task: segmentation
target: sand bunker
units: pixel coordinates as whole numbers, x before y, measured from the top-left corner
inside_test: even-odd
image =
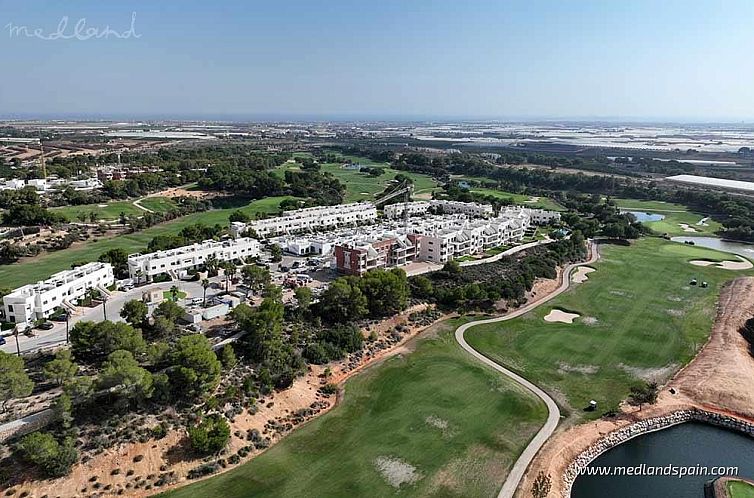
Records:
[[[706,218],[702,218],[698,223],[697,221],[696,225],[701,226],[709,226],[707,222],[709,219],[709,217],[704,217]]]
[[[698,231],[689,225],[684,223],[683,223],[679,223],[679,225],[683,230],[685,232],[695,232]]]
[[[535,203],[540,201],[540,197],[538,196],[532,196],[527,200],[523,202],[528,203]]]
[[[398,488],[403,484],[411,484],[419,480],[421,476],[417,471],[415,467],[399,459],[391,457],[381,456],[376,458],[375,462],[375,466],[385,480],[393,487]]]
[[[552,309],[548,315],[544,317],[544,320],[548,322],[558,322],[563,323],[572,324],[574,319],[579,317],[579,314],[566,312],[562,310],[556,309]]]
[[[694,260],[690,261],[691,264],[697,266],[716,266],[714,267],[730,270],[745,270],[754,267],[751,261],[748,260],[739,256],[739,261],[728,261],[718,262],[703,260]]]
[[[582,283],[588,280],[588,274],[592,272],[597,271],[595,269],[587,266],[582,266],[577,268],[576,272],[572,276],[572,281],[576,283]]]

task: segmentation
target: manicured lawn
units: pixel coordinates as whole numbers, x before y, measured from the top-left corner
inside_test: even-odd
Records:
[[[687,208],[683,205],[661,201],[633,199],[619,198],[615,198],[613,199],[618,207],[627,209],[643,211],[645,210],[654,212],[657,211],[687,211]]]
[[[163,298],[166,300],[173,300],[174,298],[173,293],[169,291],[164,291],[163,294]],[[179,300],[186,298],[187,294],[186,292],[182,291],[178,291],[175,296],[176,299]]]
[[[512,463],[546,417],[544,404],[495,372],[482,366],[458,347],[451,332],[460,321],[439,325],[441,332],[420,342],[415,352],[388,360],[347,381],[344,401],[330,412],[295,431],[278,444],[252,461],[226,473],[165,494],[169,498],[221,496],[225,498],[266,497],[288,497],[335,498],[403,496],[487,497],[496,495]],[[415,483],[403,483],[399,489],[392,487],[375,465],[381,457],[414,466],[419,478]]]
[[[146,197],[141,199],[139,203],[142,206],[155,212],[164,212],[168,211],[176,206],[175,202],[173,202],[170,198],[158,196],[152,197]]]
[[[551,199],[544,197],[539,197],[539,199],[533,202],[528,202],[532,200],[532,197],[528,195],[512,193],[490,188],[483,188],[471,188],[470,191],[476,193],[492,196],[503,199],[510,199],[514,204],[534,208],[561,211],[565,209],[562,206]]]
[[[754,498],[754,485],[743,481],[728,481],[726,484],[727,491],[730,498]]]
[[[384,172],[380,177],[374,177],[356,170],[344,169],[341,163],[321,163],[321,171],[331,173],[342,183],[347,187],[346,202],[355,202],[365,200],[372,200],[387,187],[397,174],[402,174],[411,178],[414,182],[415,194],[429,193],[438,186],[437,182],[427,175],[401,171],[390,168],[388,164],[376,162],[369,159],[352,156],[342,156],[344,162],[350,160],[363,166],[384,168]],[[285,163],[278,171],[284,172],[289,169],[298,169],[298,165],[294,163]]]
[[[705,220],[703,225],[698,224],[703,218],[707,218],[707,214],[692,212],[682,205],[657,201],[649,201],[633,199],[615,199],[616,205],[623,209],[648,213],[662,214],[665,218],[659,221],[651,222],[642,222],[648,227],[660,234],[667,233],[674,236],[679,235],[691,236],[695,235],[702,236],[714,236],[721,227],[720,223],[710,219]],[[684,224],[695,230],[693,232],[685,230],[680,224]]]
[[[705,225],[697,224],[706,216],[696,213],[688,212],[677,213],[673,212],[658,213],[665,215],[665,219],[655,222],[649,222],[645,224],[658,233],[668,233],[669,235],[700,236],[716,236],[716,232],[721,228],[721,224],[710,219],[705,220]],[[694,229],[694,232],[686,231],[680,225],[685,224]]]
[[[121,211],[127,215],[140,216],[144,211],[133,205],[131,201],[117,201],[102,205],[96,204],[90,204],[52,208],[54,212],[65,215],[70,221],[75,222],[80,221],[78,217],[81,213],[87,216],[85,222],[89,222],[89,216],[93,211],[97,216],[96,220],[115,220],[119,218]]]
[[[515,370],[553,394],[562,406],[577,418],[595,418],[627,396],[630,386],[642,382],[641,378],[664,371],[664,378],[691,359],[705,342],[714,319],[716,300],[723,282],[738,276],[754,274],[750,271],[735,271],[689,265],[688,261],[695,259],[735,259],[730,255],[707,249],[652,238],[639,240],[630,247],[616,246],[601,246],[602,259],[592,266],[597,270],[589,274],[587,281],[526,315],[503,323],[472,328],[466,335],[467,341],[494,360]],[[555,308],[579,314],[573,324],[544,322],[544,318]],[[600,408],[594,413],[582,411],[593,398]],[[709,288],[688,285],[692,278],[709,282]]]
[[[87,222],[89,221],[88,217],[91,212],[95,212],[98,220],[117,220],[121,213],[134,216],[140,216],[144,214],[144,210],[140,209],[130,201],[116,201],[105,204],[90,204],[75,206],[68,206],[52,208],[53,211],[66,215],[70,221],[79,221],[78,216],[82,213],[87,215]],[[156,196],[154,197],[142,198],[141,205],[156,212],[164,212],[176,206],[170,198]]]
[[[196,213],[154,226],[139,232],[96,240],[92,239],[79,246],[61,251],[49,253],[17,263],[0,266],[0,281],[4,287],[12,288],[45,279],[53,273],[70,268],[71,263],[85,261],[94,261],[101,253],[114,248],[121,248],[130,253],[143,251],[151,239],[158,235],[176,234],[185,226],[197,223],[208,225],[220,224],[224,226],[228,224],[228,215],[237,208],[228,208]],[[280,202],[289,196],[281,196],[257,200],[239,209],[251,215],[258,213],[277,213]]]

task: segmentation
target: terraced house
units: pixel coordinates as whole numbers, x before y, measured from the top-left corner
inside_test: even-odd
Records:
[[[18,288],[3,297],[3,304],[6,320],[15,323],[28,323],[49,317],[57,307],[62,307],[72,308],[74,303],[85,296],[90,289],[96,289],[104,293],[108,293],[106,288],[114,283],[113,267],[108,263],[94,262],[73,269],[60,272],[53,275],[47,280]]]
[[[258,237],[265,237],[282,234],[287,234],[349,226],[372,223],[377,219],[377,210],[373,204],[365,202],[332,206],[319,206],[291,211],[282,216],[253,221],[248,224],[236,222],[231,225],[231,232],[234,237],[238,237],[250,229],[254,231]]]
[[[212,258],[218,261],[231,261],[238,260],[242,261],[249,257],[253,257],[259,255],[259,242],[254,239],[241,237],[237,239],[221,241],[206,241],[169,250],[143,254],[134,254],[129,257],[127,263],[130,277],[137,280],[144,278],[149,279],[157,275],[165,273],[174,278],[178,277],[187,270],[199,267]]]

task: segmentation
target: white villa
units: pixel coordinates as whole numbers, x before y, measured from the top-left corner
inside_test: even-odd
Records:
[[[251,229],[260,237],[272,236],[282,234],[288,234],[372,223],[377,219],[377,211],[375,206],[368,202],[362,202],[333,206],[320,206],[290,211],[282,216],[258,220],[247,224],[238,222],[231,224],[231,234],[235,237],[239,237],[247,230]]]
[[[85,296],[89,289],[97,289],[104,293],[108,293],[106,288],[114,283],[113,268],[109,263],[93,262],[73,269],[60,272],[53,275],[45,281],[23,286],[3,297],[3,304],[6,321],[17,323],[27,323],[50,316],[55,308],[60,307],[72,308],[74,302]]]
[[[256,239],[242,237],[237,239],[221,241],[206,241],[165,251],[161,251],[145,254],[134,254],[128,257],[128,268],[130,277],[134,279],[150,278],[163,273],[167,273],[174,278],[186,270],[203,265],[211,255],[219,261],[230,261],[259,255],[259,243]]]

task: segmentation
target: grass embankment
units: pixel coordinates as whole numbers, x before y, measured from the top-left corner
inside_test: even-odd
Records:
[[[176,234],[186,226],[197,223],[227,225],[229,214],[238,209],[252,215],[259,212],[266,213],[277,213],[280,202],[289,196],[280,196],[257,200],[239,208],[217,209],[199,213],[194,213],[135,233],[90,240],[74,247],[60,251],[48,253],[13,264],[0,266],[0,281],[4,287],[12,288],[45,279],[53,273],[70,268],[71,263],[96,260],[101,253],[114,248],[121,248],[130,253],[143,251],[151,239],[158,235]]]
[[[691,211],[683,205],[658,201],[649,201],[633,199],[614,199],[617,206],[622,209],[663,215],[665,218],[659,221],[651,222],[642,222],[648,227],[660,234],[665,233],[674,236],[716,236],[716,232],[721,228],[721,224],[711,219],[706,219],[703,224],[699,224],[701,220],[708,217],[708,215]],[[685,230],[682,224],[688,225],[693,231]]]
[[[739,481],[731,480],[726,483],[726,489],[728,498],[754,498],[754,485],[744,481]]]
[[[572,412],[576,418],[595,418],[625,399],[631,386],[655,376],[663,380],[692,358],[705,342],[714,320],[716,300],[723,282],[738,276],[754,274],[750,271],[732,271],[711,267],[697,267],[688,263],[693,259],[734,260],[734,255],[657,239],[643,239],[630,246],[601,246],[602,259],[592,266],[597,270],[588,275],[588,281],[517,319],[497,324],[474,327],[466,333],[466,339],[475,348],[501,364],[511,368],[551,393],[567,413]],[[556,308],[579,314],[573,324],[544,322],[544,317]],[[582,411],[593,398],[600,408],[594,413]],[[708,288],[688,285],[692,278],[710,283]]]
[[[90,213],[95,213],[97,221],[110,221],[119,219],[121,213],[131,216],[139,216],[144,215],[145,211],[134,205],[132,201],[128,200],[126,201],[115,201],[104,204],[89,204],[74,206],[67,206],[51,208],[54,212],[65,215],[72,222],[78,221],[78,217],[81,213],[87,216],[86,220],[88,223]],[[169,198],[156,196],[154,197],[146,197],[140,199],[140,204],[146,208],[155,212],[166,212],[177,205]]]
[[[494,371],[482,366],[457,346],[451,331],[462,322],[455,320],[438,325],[439,334],[420,340],[414,353],[392,358],[354,377],[346,383],[344,401],[328,413],[297,430],[269,450],[248,463],[226,473],[165,494],[169,498],[220,496],[225,498],[258,497],[380,497],[398,494],[402,496],[488,497],[496,494],[512,464],[546,417],[544,404]],[[376,463],[381,458],[414,466],[418,480],[396,488],[388,484],[386,475],[378,471]],[[400,469],[393,468],[393,476],[400,474]]]
[[[397,174],[402,174],[411,178],[414,183],[414,196],[429,196],[434,188],[438,186],[436,181],[427,175],[391,169],[388,163],[376,162],[366,158],[351,156],[341,156],[343,162],[321,164],[321,171],[330,173],[346,186],[347,192],[345,202],[352,202],[372,200],[387,187]],[[374,177],[354,169],[346,169],[341,166],[347,160],[369,167],[376,167],[384,169],[384,173],[378,177]],[[289,169],[298,170],[300,166],[296,163],[287,162],[278,171],[284,172]],[[298,156],[305,157],[303,153]]]

